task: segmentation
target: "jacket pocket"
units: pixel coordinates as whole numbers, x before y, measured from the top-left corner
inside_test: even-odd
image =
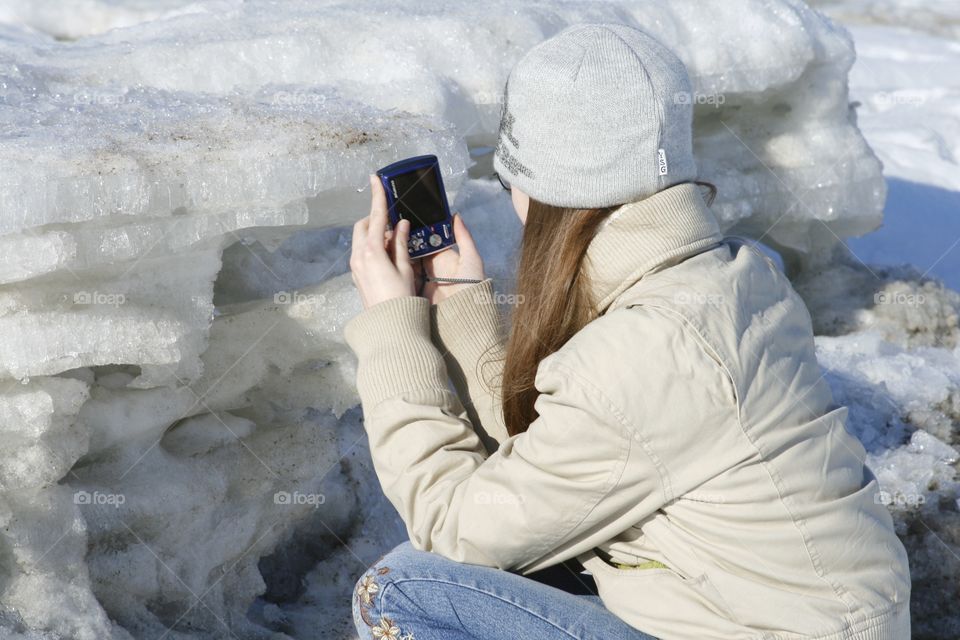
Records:
[[[736,620],[720,593],[705,574],[693,577],[686,576],[672,568],[622,569],[607,563],[592,549],[577,557],[582,565],[591,572],[604,605],[611,611],[633,626],[657,637],[694,637],[703,638],[734,637],[744,632],[744,627]]]

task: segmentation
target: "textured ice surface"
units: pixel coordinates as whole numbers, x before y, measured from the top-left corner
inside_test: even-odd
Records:
[[[0,49],[0,61],[9,60],[10,135],[4,140],[4,169],[31,159],[40,170],[14,173],[0,191],[0,201],[21,212],[4,221],[7,229],[120,215],[166,215],[184,205],[190,213],[267,201],[280,204],[332,185],[359,185],[370,156],[363,151],[415,138],[443,147],[395,110],[417,114],[437,124],[450,122],[471,145],[494,144],[503,82],[513,62],[531,46],[572,21],[630,21],[657,34],[687,63],[694,81],[694,95],[676,97],[696,104],[696,144],[702,177],[721,187],[717,208],[727,223],[800,251],[876,228],[883,196],[878,163],[851,122],[845,79],[853,58],[852,41],[843,29],[823,19],[800,3],[741,0],[706,5],[690,0],[670,3],[501,3],[432,5],[317,3],[223,2],[196,5],[190,12],[64,44],[22,37]],[[444,160],[454,177],[465,168],[449,139]],[[83,171],[89,162],[99,167],[96,176]],[[38,116],[45,125],[42,136],[34,124]],[[344,152],[334,163],[332,149]]]
[[[402,524],[380,491],[370,463],[353,385],[354,364],[339,330],[361,308],[347,270],[350,224],[368,211],[367,173],[404,156],[438,154],[452,204],[465,215],[499,291],[509,291],[520,226],[498,182],[487,179],[507,71],[527,49],[572,23],[612,21],[641,25],[662,38],[688,64],[694,84],[695,118],[695,144],[701,175],[721,190],[715,208],[725,227],[785,250],[790,265],[831,258],[837,240],[876,228],[885,194],[878,161],[856,127],[845,80],[854,58],[850,34],[798,2],[775,0],[474,3],[122,0],[0,1],[0,432],[0,634],[7,639],[351,638],[350,591],[360,572],[405,535]],[[904,495],[924,496],[930,528],[952,545],[947,504],[954,494],[949,459],[957,402],[955,300],[940,288],[936,310],[869,309],[860,272],[835,259],[819,271],[804,272],[816,322],[838,336],[820,341],[832,385],[853,408],[851,427],[866,441],[901,527],[919,522]],[[911,393],[913,380],[925,381],[924,393]]]
[[[857,25],[881,25],[905,27],[920,31],[956,39],[960,34],[960,5],[954,0],[812,0],[810,4],[839,20]]]

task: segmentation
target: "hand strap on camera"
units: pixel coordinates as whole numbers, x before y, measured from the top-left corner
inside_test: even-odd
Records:
[[[473,283],[473,284],[482,282],[482,280],[463,278],[455,278],[433,277],[428,276],[425,271],[421,273],[420,281],[417,287],[417,295],[422,295],[423,289],[427,281],[431,281],[441,283]]]
[[[425,276],[424,279],[425,281],[429,281],[451,283],[478,283],[482,282],[482,280],[463,278],[455,278],[435,277]]]

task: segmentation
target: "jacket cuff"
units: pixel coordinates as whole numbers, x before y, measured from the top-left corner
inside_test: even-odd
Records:
[[[481,282],[470,285],[438,303],[431,310],[431,334],[437,344],[448,350],[457,361],[463,363],[477,363],[483,357],[489,355],[491,346],[502,345],[501,330],[501,317],[494,297],[493,280],[488,277]]]
[[[435,389],[449,390],[444,360],[430,338],[430,303],[425,297],[406,295],[379,302],[362,311],[346,323],[343,330],[344,339],[357,356],[357,391],[365,408],[371,408],[380,402],[410,390]]]

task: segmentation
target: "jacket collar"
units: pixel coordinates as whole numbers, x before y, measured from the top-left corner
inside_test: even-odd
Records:
[[[596,233],[587,250],[583,268],[591,284],[598,314],[603,314],[622,293],[647,274],[676,263],[721,241],[723,237],[717,219],[707,206],[695,183],[681,183],[658,192],[644,199],[624,204],[608,217]]]

